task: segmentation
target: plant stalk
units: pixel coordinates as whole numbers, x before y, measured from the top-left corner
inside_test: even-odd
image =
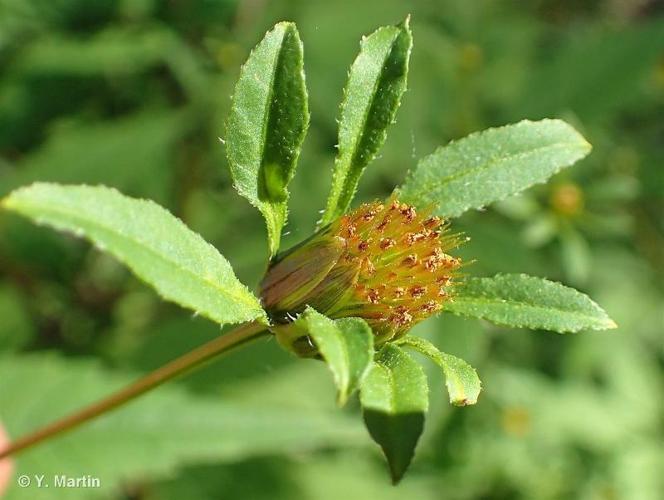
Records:
[[[265,325],[252,322],[244,324],[185,354],[152,372],[125,388],[92,405],[59,420],[15,441],[4,449],[0,450],[0,461],[4,458],[34,446],[55,436],[64,433],[129,402],[141,395],[161,385],[166,382],[200,367],[223,353],[259,337],[267,333]]]

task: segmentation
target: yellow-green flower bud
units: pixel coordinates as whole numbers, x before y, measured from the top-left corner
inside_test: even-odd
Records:
[[[331,318],[358,317],[367,321],[376,335],[376,344],[397,338],[406,333],[413,325],[441,310],[445,301],[449,299],[453,277],[461,261],[445,252],[458,245],[458,237],[446,234],[440,218],[417,213],[412,207],[392,199],[385,204],[378,202],[363,205],[354,211],[341,217],[277,259],[269,268],[261,284],[261,296],[263,304],[276,326],[290,323],[308,305]]]

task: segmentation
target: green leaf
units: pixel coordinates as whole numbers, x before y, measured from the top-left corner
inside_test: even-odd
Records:
[[[286,220],[288,194],[287,187],[293,176],[300,151],[309,123],[309,115],[303,65],[303,48],[295,24],[283,22],[276,25],[255,48],[242,69],[234,92],[232,106],[228,120],[226,142],[227,154],[235,187],[239,193],[260,210],[267,222],[270,255],[275,255],[279,247],[281,232]]]
[[[159,475],[172,475],[183,465],[214,461],[218,464],[241,461],[256,456],[309,453],[313,450],[352,446],[362,440],[362,428],[356,420],[335,410],[299,406],[295,412],[292,406],[280,402],[248,401],[243,399],[242,382],[235,382],[239,392],[229,400],[213,396],[194,395],[177,386],[166,386],[73,431],[16,455],[15,474],[44,474],[48,478],[62,474],[76,477],[85,474],[100,478],[102,488],[94,492],[105,498],[115,498],[126,481],[140,481]],[[0,357],[0,419],[12,437],[18,437],[36,429],[130,383],[135,377],[104,369],[95,362],[61,358],[50,353],[17,357]],[[31,488],[28,497],[32,499],[66,498],[87,500],[93,497],[89,489],[69,489],[65,495],[55,493],[46,489]],[[5,500],[26,499],[26,491],[13,482]]]
[[[313,341],[318,353],[322,356],[333,374],[338,393],[338,404],[343,405],[351,394],[358,388],[369,369],[374,356],[373,333],[365,321],[358,318],[346,318],[334,321],[319,313],[311,308],[307,308],[285,331],[290,339],[296,340],[304,337]],[[285,340],[277,333],[280,343]]]
[[[266,317],[257,299],[236,278],[230,265],[218,251],[167,211],[151,201],[128,198],[110,187],[66,186],[54,184],[38,183],[14,191],[1,202],[3,206],[43,224],[87,238],[102,250],[107,251],[131,268],[136,275],[157,290],[160,295],[218,323],[238,323],[257,319],[266,322]]]
[[[7,350],[18,350],[23,348],[31,342],[35,336],[36,330],[29,310],[27,306],[29,301],[23,300],[17,289],[5,284],[0,284],[0,320],[0,352]]]
[[[327,224],[344,213],[349,207],[364,169],[375,157],[386,138],[388,126],[393,122],[407,84],[408,65],[412,46],[412,37],[408,18],[398,26],[384,26],[362,40],[360,52],[351,67],[340,112],[338,153],[335,164],[332,188],[321,224]]]
[[[455,292],[454,300],[446,304],[446,310],[456,314],[482,318],[500,325],[550,330],[561,333],[574,332],[585,329],[601,330],[615,328],[616,324],[610,319],[606,312],[586,295],[574,289],[540,278],[519,274],[506,274],[488,278],[470,278],[461,284]]]
[[[388,461],[392,479],[395,484],[399,482],[413,458],[416,445],[423,430],[424,416],[428,409],[428,387],[426,377],[420,365],[399,347],[392,344],[386,344],[377,355],[371,370],[363,382],[360,395],[365,423],[371,436],[381,447]]]
[[[475,133],[438,149],[432,154],[420,160],[415,170],[409,174],[403,186],[398,189],[399,198],[404,202],[419,206],[434,205],[437,214],[446,217],[457,217],[470,208],[478,209],[517,193],[535,184],[543,182],[563,168],[571,165],[588,154],[592,147],[575,129],[563,121],[547,119],[535,122],[525,120],[515,124]]]
[[[622,30],[602,30],[578,31],[561,38],[560,44],[550,57],[543,59],[540,64],[533,66],[521,95],[518,112],[530,116],[543,116],[564,111],[570,111],[588,121],[611,121],[620,112],[633,108],[642,98],[640,93],[635,90],[652,72],[664,48],[664,23],[661,16],[653,16],[633,25],[626,25]],[[598,82],[602,83],[601,92],[596,91]]]
[[[165,29],[152,28],[144,31],[133,29],[124,29],[113,28],[100,31],[82,41],[79,37],[67,36],[53,33],[36,39],[27,45],[21,58],[16,61],[12,70],[22,74],[70,74],[78,76],[86,76],[98,74],[113,75],[127,75],[141,71],[164,60],[170,52],[163,49],[167,47],[172,48],[178,41],[171,32]]]
[[[471,405],[476,403],[481,390],[481,382],[474,368],[461,359],[446,353],[440,351],[431,343],[424,338],[409,335],[397,341],[398,345],[410,347],[428,357],[442,368],[446,379],[446,384],[450,399],[450,403],[457,406],[462,406]]]

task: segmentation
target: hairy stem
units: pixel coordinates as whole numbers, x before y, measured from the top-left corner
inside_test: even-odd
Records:
[[[251,340],[266,334],[266,330],[264,325],[252,322],[242,325],[231,331],[187,353],[152,372],[125,388],[100,401],[17,440],[4,449],[0,450],[0,460],[36,445],[57,435],[61,434],[123,405],[166,382],[197,368],[220,355]]]

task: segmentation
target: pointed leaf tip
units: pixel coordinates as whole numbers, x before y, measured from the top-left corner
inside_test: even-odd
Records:
[[[428,407],[428,387],[426,377],[420,365],[399,347],[388,343],[380,350],[372,367],[361,387],[360,398],[365,423],[372,438],[381,448],[388,462],[392,480],[395,485],[400,481],[413,459],[417,443],[423,430],[425,417]]]

